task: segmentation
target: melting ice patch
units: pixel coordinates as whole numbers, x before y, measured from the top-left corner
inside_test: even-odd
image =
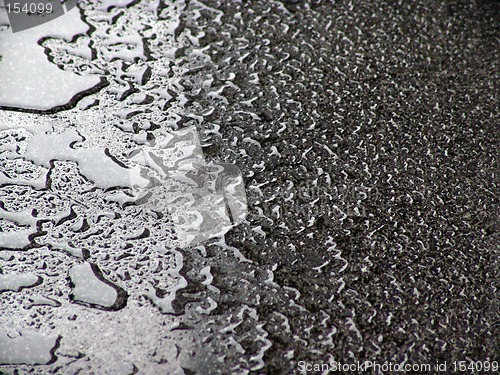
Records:
[[[14,34],[11,29],[6,27],[8,23],[5,9],[0,8],[0,26],[0,44],[0,107],[20,108],[35,110],[47,110],[66,105],[77,95],[90,90],[100,85],[101,79],[96,76],[81,76],[74,73],[62,70],[48,60],[44,53],[44,48],[37,43],[44,37],[58,37],[69,41],[79,34],[85,34],[88,30],[88,26],[81,20],[78,9],[74,9],[62,16],[48,23],[23,31]]]
[[[221,236],[234,226],[243,222],[247,212],[247,203],[243,179],[240,170],[232,164],[206,163],[196,128],[194,126],[171,132],[157,142],[153,147],[145,148],[133,157],[133,161],[143,167],[138,181],[135,176],[131,176],[132,186],[137,189],[140,197],[137,201],[164,211],[170,212],[182,247],[198,244],[210,238]]]

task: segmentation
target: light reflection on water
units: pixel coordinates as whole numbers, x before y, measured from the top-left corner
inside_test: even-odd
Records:
[[[187,354],[180,355],[175,345],[191,347],[189,336],[184,331],[160,332],[158,326],[176,326],[177,318],[157,312],[179,314],[176,293],[188,285],[182,274],[183,256],[176,248],[198,245],[213,237],[221,237],[232,227],[244,221],[246,214],[246,198],[242,176],[238,168],[232,164],[206,162],[196,128],[192,126],[179,130],[177,125],[187,100],[180,79],[189,69],[176,67],[176,52],[185,42],[174,37],[183,5],[178,2],[159,9],[159,2],[147,1],[136,4],[131,1],[111,0],[83,5],[82,19],[77,9],[45,25],[15,34],[0,28],[0,108],[20,111],[0,111],[0,298],[0,365],[15,365],[1,370],[14,371],[16,365],[55,364],[71,374],[77,371],[90,372],[97,368],[108,373],[133,373],[139,367],[144,371],[179,373],[181,361]],[[208,296],[206,314],[216,308],[216,302]],[[124,353],[114,353],[113,346],[118,343]],[[203,60],[207,57],[199,54],[195,59]]]
[[[151,148],[144,149],[132,158],[135,162],[144,167],[139,180],[134,181],[134,176],[130,177],[140,196],[144,197],[144,204],[164,212],[170,212],[182,247],[196,245],[215,236],[222,236],[234,225],[242,223],[246,217],[247,207],[243,179],[240,171],[236,166],[225,164],[207,163],[204,157],[196,127],[190,127],[181,130],[172,132],[164,139]]]
[[[78,9],[73,9],[72,11],[46,24],[17,33],[13,33],[10,29],[0,30],[0,78],[0,108],[8,108],[33,110],[37,111],[50,110],[54,108],[63,108],[73,99],[81,96],[86,92],[95,91],[101,84],[101,79],[96,76],[84,76],[60,69],[48,60],[43,48],[39,43],[42,38],[55,37],[69,42],[77,35],[86,33],[90,27],[81,20]],[[0,24],[6,24],[5,10],[0,9]]]

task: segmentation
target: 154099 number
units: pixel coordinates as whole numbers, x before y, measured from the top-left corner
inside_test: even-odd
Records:
[[[8,13],[12,13],[17,14],[21,13],[30,14],[37,14],[52,13],[53,9],[52,4],[48,3],[38,3],[34,2],[32,3],[23,3],[25,4],[17,3],[6,3],[5,6]]]
[[[496,361],[453,361],[452,364],[453,372],[463,372],[474,373],[479,372],[477,373],[486,372],[497,372],[499,368],[499,363]]]

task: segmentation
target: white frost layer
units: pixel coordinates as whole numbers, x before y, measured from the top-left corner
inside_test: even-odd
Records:
[[[48,23],[24,31],[13,33],[10,28],[0,33],[0,92],[0,106],[40,110],[46,110],[66,104],[77,94],[95,86],[100,82],[100,78],[96,76],[81,76],[60,69],[54,64],[48,61],[43,49],[38,43],[41,38],[49,36],[63,38],[69,41],[76,35],[86,33],[89,27],[80,18],[78,9],[74,9],[69,12]]]

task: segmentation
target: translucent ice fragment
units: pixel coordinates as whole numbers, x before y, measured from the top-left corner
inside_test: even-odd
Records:
[[[131,183],[145,199],[137,201],[143,204],[152,205],[157,209],[163,209],[171,214],[181,246],[189,246],[198,244],[210,238],[224,235],[230,228],[243,222],[247,213],[247,203],[243,179],[240,170],[235,165],[229,164],[206,163],[197,131],[195,127],[188,127],[181,130],[171,132],[158,142],[154,147],[146,148],[140,153],[135,156],[132,160],[143,167],[140,180],[135,176],[131,176]],[[145,186],[143,181],[149,181]]]

